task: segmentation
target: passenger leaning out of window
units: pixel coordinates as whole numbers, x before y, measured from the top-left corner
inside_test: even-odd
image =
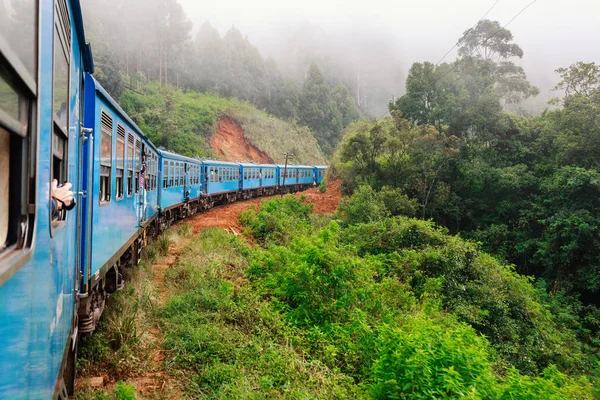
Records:
[[[52,182],[51,193],[52,198],[51,201],[51,208],[52,218],[54,219],[58,217],[61,210],[72,210],[75,206],[74,194],[71,190],[72,184],[66,181],[64,185],[58,186],[58,182],[55,178]]]

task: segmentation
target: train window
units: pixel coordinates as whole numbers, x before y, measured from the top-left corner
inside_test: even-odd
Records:
[[[164,160],[163,161],[163,188],[167,188],[168,186],[168,161]]]
[[[56,12],[53,48],[53,76],[52,105],[53,113],[52,150],[52,156],[51,173],[52,179],[56,179],[60,185],[68,180],[68,121],[69,99],[69,72],[70,50],[70,31],[67,33],[70,28],[67,11],[57,8]],[[65,220],[67,215],[65,211],[54,216],[55,221]]]
[[[116,153],[116,200],[122,199],[124,194],[124,172],[125,150],[125,130],[123,126],[117,123],[117,130]]]
[[[185,182],[184,183],[185,179],[184,168],[183,163],[181,163],[179,164],[180,174],[180,186],[184,186]]]
[[[5,0],[0,8],[0,52],[0,105],[0,253],[7,248],[20,249],[30,247],[34,223],[35,209],[35,169],[36,164],[35,153],[35,119],[32,110],[36,97],[37,65],[37,1],[29,0]],[[11,273],[0,266],[0,286]],[[13,273],[21,262],[16,260],[12,260],[5,264]],[[7,251],[8,256],[16,253]]]
[[[36,80],[36,50],[37,1],[31,0],[3,0],[2,14],[0,26],[0,36],[5,40],[9,50],[15,55],[25,68],[24,72],[28,74],[31,79]]]
[[[149,172],[149,191],[153,191],[155,188],[155,163],[154,154],[150,152],[149,161],[149,166],[148,170]]]
[[[150,191],[155,190],[156,186],[156,178],[155,180],[156,174],[156,167],[155,156],[152,152],[150,155]]]
[[[109,202],[111,198],[111,181],[112,159],[112,123],[113,125],[112,117],[102,110],[101,117],[101,132],[100,155],[100,202],[105,203]]]
[[[169,187],[173,187],[174,185],[174,177],[175,173],[174,169],[174,165],[173,161],[170,162],[169,177]]]
[[[9,168],[11,153],[10,155],[11,134],[8,132],[0,127],[0,170],[5,171],[0,174],[0,251],[2,251],[6,245],[9,225],[9,182],[10,172]]]
[[[137,194],[139,193],[140,183],[140,159],[141,157],[140,140],[136,138],[135,151],[134,155],[135,161],[134,159],[135,165],[134,163],[135,175],[135,193]]]
[[[133,175],[134,153],[133,151],[134,147],[134,138],[131,132],[128,132],[128,136],[127,159],[127,195],[128,197],[132,196],[133,192]]]

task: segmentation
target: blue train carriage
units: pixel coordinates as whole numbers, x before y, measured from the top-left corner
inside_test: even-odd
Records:
[[[325,178],[327,171],[328,167],[326,166],[314,166],[314,170],[313,174],[314,174],[315,185],[319,185]]]
[[[158,168],[159,152],[138,127],[90,74],[85,74],[84,125],[90,130],[84,147],[82,165],[83,173],[82,190],[86,195],[80,204],[81,210],[81,292],[85,294],[81,299],[78,310],[80,333],[92,332],[103,310],[107,296],[122,287],[122,279],[119,270],[125,265],[138,263],[146,232],[153,234],[158,230],[156,219],[158,207]]]
[[[241,183],[242,199],[248,199],[252,197],[275,194],[277,190],[277,166],[265,164],[241,163]]]
[[[72,182],[74,193],[81,193],[82,163],[80,150],[84,140],[81,135],[82,97],[84,72],[93,72],[93,62],[90,49],[86,44],[80,5],[78,0],[47,1],[42,4],[32,0],[5,1],[0,7],[0,344],[0,399],[66,398],[73,389],[77,335],[76,310],[79,263],[77,227],[81,217],[81,196],[76,197],[77,205],[72,211],[52,213],[50,194],[52,180]]]
[[[187,157],[163,150],[161,150],[159,160],[160,170],[159,174],[162,181],[162,186],[159,192],[160,226],[161,231],[177,220],[194,214],[198,211],[204,208],[204,198],[202,190],[202,161]]]
[[[241,183],[241,167],[239,163],[235,163],[215,160],[202,160],[202,172],[204,180],[202,189],[206,195],[206,206],[211,207],[216,204],[229,203],[235,201],[240,193]]]
[[[287,167],[283,165],[278,165],[279,172],[278,175],[280,192],[285,193],[294,192],[305,189],[313,185],[314,169],[312,166],[296,165],[287,165]]]
[[[298,190],[303,190],[307,188],[311,187],[315,184],[314,175],[314,166],[299,165],[301,166],[296,166],[296,172],[297,178]]]

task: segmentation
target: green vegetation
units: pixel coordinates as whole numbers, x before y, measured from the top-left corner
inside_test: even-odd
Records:
[[[496,29],[495,23],[484,21],[460,42],[459,59],[450,64],[414,64],[406,81],[407,93],[390,106],[392,118],[371,122],[359,122],[348,127],[337,154],[345,194],[354,193],[363,183],[377,191],[390,187],[416,201],[418,215],[425,219],[430,218],[467,238],[482,242],[487,251],[508,262],[515,264],[518,272],[544,279],[553,293],[563,290],[597,305],[600,291],[600,185],[599,167],[600,130],[596,122],[600,101],[600,71],[594,63],[579,63],[557,70],[562,79],[556,87],[565,91],[565,97],[555,104],[562,106],[536,117],[517,116],[503,110],[504,105],[535,93],[521,69],[509,61],[514,57],[522,57],[522,51],[512,40],[510,32],[505,30],[491,41],[484,40],[485,32]],[[597,308],[584,308],[582,318],[588,321],[584,329],[598,333],[600,326]]]
[[[482,251],[477,245],[454,236],[428,222],[402,217],[382,217],[375,221],[357,222],[348,219],[347,213],[323,228],[310,229],[311,218],[295,209],[303,205],[300,201],[289,197],[270,201],[259,211],[247,212],[242,221],[262,244],[264,249],[250,252],[253,260],[248,271],[250,282],[297,332],[296,344],[309,356],[349,376],[363,391],[361,396],[379,398],[420,398],[469,396],[475,398],[594,398],[593,385],[586,374],[592,376],[597,360],[568,320],[577,318],[569,307],[549,300],[544,291],[534,286],[531,281]],[[279,218],[282,213],[297,221],[285,221],[290,228],[284,231],[271,223],[271,217]],[[370,198],[359,195],[349,200],[369,208]]]
[[[136,120],[145,112],[145,118],[140,126],[153,139],[163,138],[159,143],[175,151],[189,155],[209,155],[208,146],[197,136],[209,132],[214,118],[211,114],[225,111],[233,104],[233,118],[244,123],[252,143],[278,161],[283,151],[297,151],[302,160],[315,162],[324,158],[315,147],[313,134],[324,153],[332,154],[341,137],[342,128],[361,116],[347,87],[355,87],[352,77],[344,86],[335,72],[330,71],[330,80],[326,81],[319,67],[315,64],[304,66],[308,71],[306,78],[300,79],[284,75],[274,60],[263,58],[259,51],[233,26],[223,37],[207,22],[200,27],[194,39],[190,39],[192,27],[178,1],[148,0],[133,0],[124,4],[118,1],[109,0],[102,2],[87,1],[83,3],[86,19],[86,30],[94,46],[95,76],[115,99],[128,98],[151,82],[157,87],[177,87],[186,91],[183,107],[177,108],[179,98],[169,90],[153,98],[138,101]],[[263,112],[224,98],[247,102]],[[317,155],[310,158],[303,153],[305,148]],[[132,24],[114,24],[125,19]],[[198,92],[214,94],[196,96]],[[188,113],[195,113],[194,117],[187,118]],[[288,121],[283,123],[272,116]],[[168,137],[174,132],[179,133],[174,137]]]
[[[177,263],[166,271],[164,284],[170,291],[165,306],[139,301],[145,319],[134,332],[108,313],[102,327],[82,349],[84,368],[106,368],[117,380],[148,370],[142,365],[124,371],[117,366],[126,362],[126,346],[143,359],[140,334],[150,321],[159,327],[166,357],[161,369],[189,398],[398,398],[565,399],[595,399],[598,395],[600,363],[578,316],[579,303],[563,295],[551,296],[540,286],[484,252],[478,244],[450,235],[446,229],[428,222],[392,214],[381,195],[366,186],[346,201],[337,216],[318,216],[311,214],[311,206],[291,195],[262,202],[260,209],[250,209],[242,214],[241,221],[255,244],[249,247],[241,238],[217,229],[205,229],[181,249]],[[379,218],[358,221],[350,210],[375,202],[383,209]],[[139,289],[129,289],[118,295],[117,302],[133,302],[141,296]],[[175,243],[189,230],[182,226],[164,233]],[[107,398],[90,391],[82,393],[79,398]],[[146,266],[135,271],[152,274]]]
[[[177,90],[171,87],[161,87],[156,83],[146,85],[140,89],[142,94],[131,91],[124,92],[121,96],[120,103],[123,108],[154,143],[177,153],[193,157],[197,156],[201,157],[214,156],[209,145],[209,139],[214,134],[218,119],[223,116],[227,116],[240,123],[249,141],[277,162],[283,162],[283,151],[293,152],[295,163],[316,164],[324,164],[326,160],[317,143],[309,130],[294,123],[287,123],[253,107],[250,103],[231,99],[227,99],[211,94],[202,94],[192,91]]]

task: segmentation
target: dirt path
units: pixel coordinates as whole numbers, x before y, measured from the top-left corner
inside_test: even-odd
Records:
[[[243,128],[235,121],[228,117],[223,117],[218,121],[216,132],[212,137],[210,141],[211,148],[226,161],[254,161],[258,163],[274,163],[270,157],[248,141],[247,140]]]

